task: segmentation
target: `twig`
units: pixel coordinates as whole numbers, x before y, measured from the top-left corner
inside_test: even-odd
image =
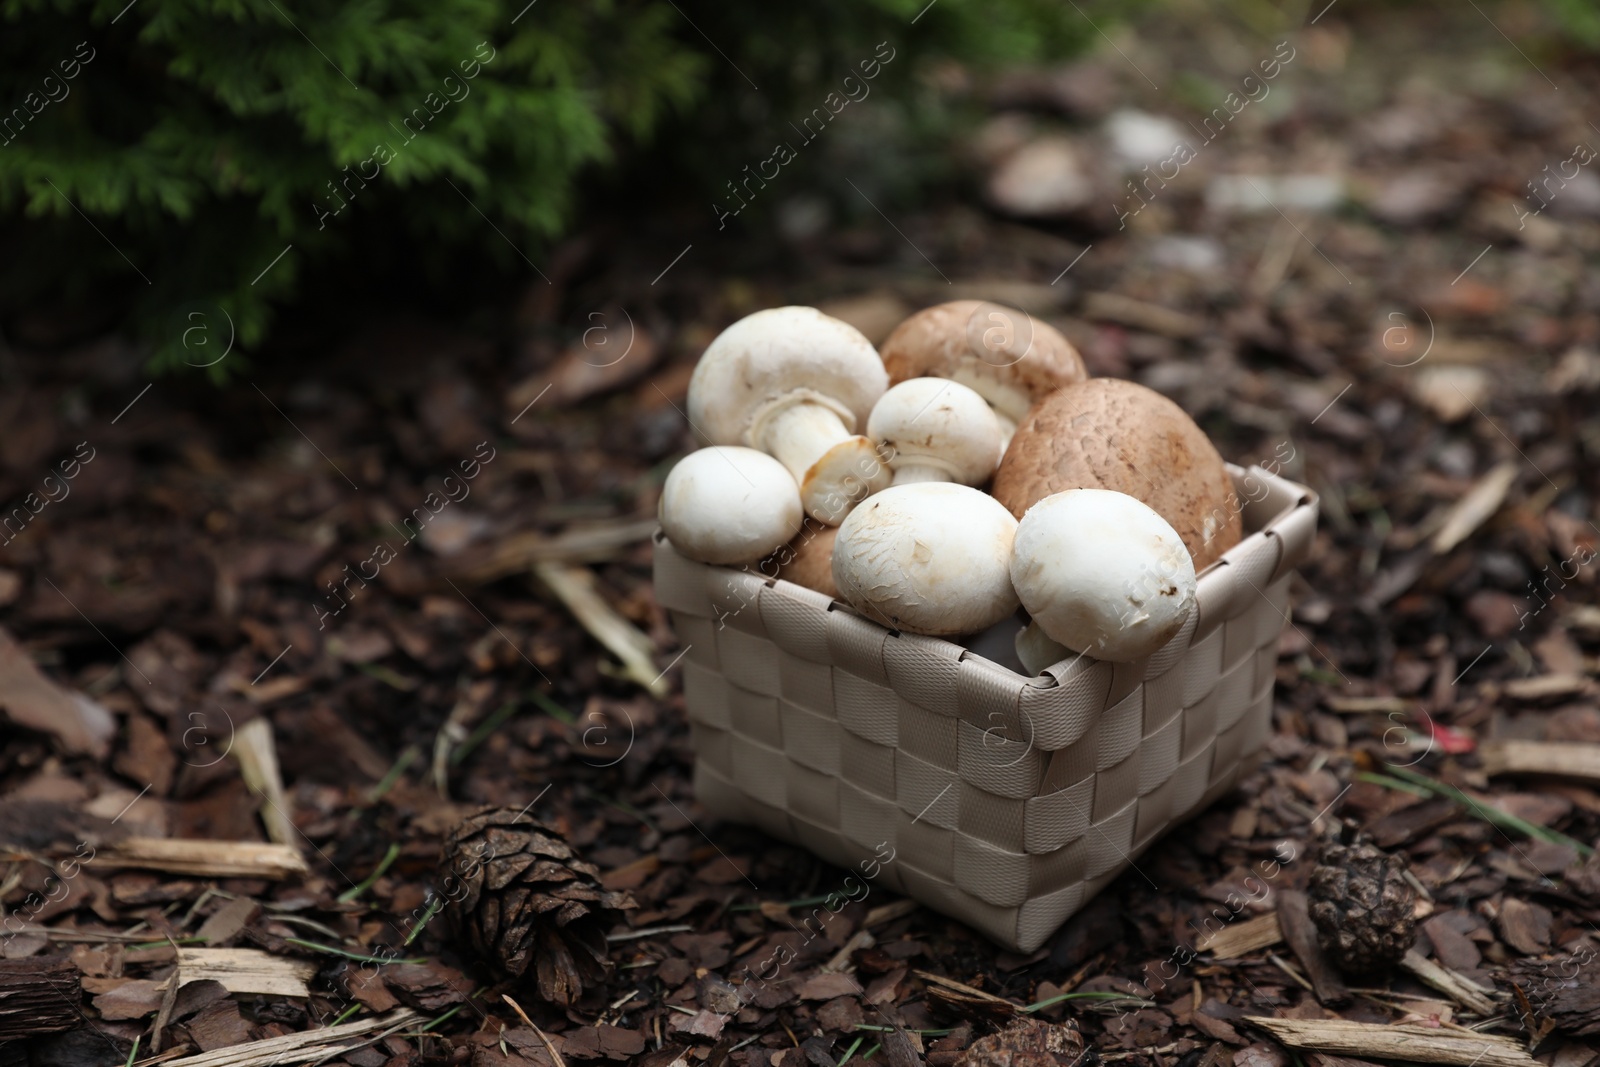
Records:
[[[280,845],[296,847],[299,835],[288,815],[288,805],[278,761],[271,720],[258,716],[237,729],[233,751],[247,786],[265,801],[260,814],[269,838]]]
[[[527,1015],[518,1003],[510,995],[503,994],[502,999],[511,1007],[527,1026],[533,1029],[536,1034],[544,1044],[556,1067],[566,1067],[564,1060],[549,1038]]]
[[[169,839],[129,837],[101,850],[94,862],[101,867],[138,868],[205,877],[234,877],[276,880],[307,876],[310,872],[304,858],[293,848],[285,844],[193,839]]]
[[[1199,940],[1195,947],[1197,952],[1211,951],[1215,959],[1221,960],[1241,957],[1251,952],[1274,946],[1282,940],[1282,932],[1278,917],[1274,912],[1222,927],[1212,934]]]
[[[653,662],[654,643],[632,623],[615,610],[596,590],[594,575],[587,567],[546,562],[534,564],[533,572],[562,602],[585,630],[621,661],[625,675],[660,700],[670,693],[670,686]]]
[[[1480,1016],[1489,1016],[1496,1006],[1484,990],[1455,972],[1427,959],[1412,948],[1406,954],[1401,965],[1425,984],[1449,996],[1466,1009]]]
[[[1165,1054],[1177,1051],[1183,1043],[1177,1042],[1166,1045],[1140,1050],[1103,1054],[1099,1058],[1106,1062],[1117,1062],[1142,1057],[1146,1057],[1156,1054]]]
[[[508,537],[483,552],[468,551],[449,564],[448,576],[471,585],[484,584],[525,570],[540,562],[574,563],[579,562],[598,562],[615,558],[629,546],[648,539],[659,524],[654,519],[619,521],[574,528],[552,537],[530,531]]]
[[[1277,967],[1308,992],[1315,994],[1315,989],[1311,982],[1280,956],[1274,953],[1268,955],[1268,960]]]
[[[1245,1021],[1269,1032],[1280,1042],[1293,1048],[1407,1062],[1453,1065],[1457,1067],[1533,1067],[1537,1062],[1510,1038],[1408,1024],[1379,1025],[1339,1019],[1303,1020],[1250,1016]]]
[[[264,1067],[276,1063],[301,1063],[317,1059],[330,1052],[343,1053],[360,1046],[343,1046],[338,1043],[344,1039],[381,1031],[374,1041],[420,1018],[418,1012],[403,1008],[385,1017],[358,1020],[335,1026],[234,1045],[210,1052],[166,1061],[168,1067]]]
[[[607,935],[606,940],[610,943],[614,943],[637,939],[658,934],[684,932],[692,931],[695,926],[688,924],[673,924],[664,926],[644,928],[613,935]]]

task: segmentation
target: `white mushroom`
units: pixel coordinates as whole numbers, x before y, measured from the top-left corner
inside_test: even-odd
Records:
[[[720,565],[755,563],[790,541],[801,528],[803,516],[797,484],[780,462],[762,452],[743,447],[715,446],[691,452],[668,473],[660,499],[659,514],[662,527],[676,551],[693,560]]]
[[[1017,522],[995,499],[973,488],[950,482],[925,482],[892,487],[867,499],[841,524],[833,552],[833,574],[841,596],[866,617],[891,627],[921,634],[949,636],[975,633],[1000,621],[1018,606],[1007,571]]]
[[[1037,622],[1031,621],[1015,635],[1014,648],[1018,659],[1028,673],[1034,675],[1040,674],[1048,667],[1075,654],[1069,649],[1047,636]]]
[[[858,330],[813,308],[794,306],[759,311],[732,324],[712,341],[697,364],[688,389],[688,416],[695,429],[713,444],[753,446],[779,459],[799,485],[805,511],[821,522],[836,526],[858,501],[888,485],[891,477],[870,440],[856,432],[888,385],[887,374],[873,346]]]
[[[890,388],[875,405],[868,420],[868,436],[878,443],[894,473],[893,485],[930,481],[952,481],[971,486],[981,485],[993,475],[1002,453],[1002,431],[995,413],[982,396],[969,387],[948,379],[926,377],[907,380]]]
[[[882,343],[881,353],[891,384],[926,376],[954,379],[974,389],[994,408],[1006,442],[1032,405],[1062,386],[1085,380],[1089,376],[1082,358],[1070,342],[1054,327],[1017,309],[978,300],[959,300],[923,309],[902,322]]]
[[[1010,567],[1011,580],[1024,607],[1045,635],[1069,649],[1101,660],[1128,661],[1142,658],[1162,647],[1182,626],[1195,604],[1196,577],[1192,559],[1175,530],[1152,509],[1127,494],[1101,489],[1077,489],[1051,495],[1032,505],[1018,525]]]

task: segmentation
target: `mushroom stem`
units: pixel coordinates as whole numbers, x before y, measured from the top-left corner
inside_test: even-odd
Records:
[[[851,433],[838,412],[818,402],[802,400],[784,406],[753,426],[751,436],[757,446],[775,458],[791,472],[799,484],[804,511],[824,524],[837,525],[860,500],[889,486],[891,473],[880,458],[875,445],[866,437]]]
[[[829,449],[853,436],[835,410],[808,400],[787,405],[769,417],[757,430],[757,446],[780,461],[794,476],[797,482],[803,483],[808,471]]]
[[[918,463],[912,463],[896,467],[891,485],[897,485],[924,482],[941,482],[956,481],[954,474],[949,465],[936,462],[930,458]]]
[[[1009,446],[1017,427],[1017,422],[996,408],[994,412],[1001,433],[1001,449],[1002,455]]]

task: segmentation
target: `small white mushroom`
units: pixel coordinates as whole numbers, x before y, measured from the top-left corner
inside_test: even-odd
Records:
[[[690,453],[674,467],[665,480],[659,506],[660,522],[673,547],[685,557],[704,563],[727,565],[758,562],[791,540],[802,526],[803,516],[798,486],[783,465],[765,453],[745,447],[713,446]]]
[[[823,523],[837,525],[858,501],[888,485],[892,477],[869,439],[856,432],[888,385],[887,373],[874,347],[858,330],[811,307],[789,306],[756,312],[727,327],[706,349],[692,375],[688,391],[688,416],[692,425],[713,444],[752,446],[777,458],[798,482],[805,511]]]
[[[1089,377],[1082,358],[1070,342],[1054,327],[1017,309],[979,300],[959,300],[923,309],[902,322],[882,343],[881,353],[891,384],[926,376],[954,379],[974,389],[995,409],[1004,442],[1008,440],[1031,406],[1058,388]]]
[[[893,485],[930,481],[952,481],[971,486],[978,486],[993,476],[1002,452],[1002,431],[995,413],[983,397],[970,388],[952,380],[926,377],[910,379],[890,388],[875,405],[868,420],[868,436],[877,442],[894,472]]]
[[[1105,661],[1129,661],[1143,658],[1163,646],[1182,626],[1195,604],[1196,576],[1191,557],[1175,530],[1152,509],[1127,494],[1101,489],[1075,489],[1049,496],[1032,505],[1018,525],[1010,567],[1011,579],[1025,609],[1045,635],[1069,649]]]
[[[1048,667],[1076,654],[1045,634],[1036,621],[1031,621],[1017,633],[1014,640],[1014,648],[1019,661],[1029,674],[1038,675]]]
[[[992,496],[954,482],[924,482],[892,487],[867,499],[842,522],[833,551],[833,574],[841,596],[866,617],[896,629],[922,634],[948,636],[976,633],[994,624],[1016,609],[1017,600],[1007,571],[1017,522]]]

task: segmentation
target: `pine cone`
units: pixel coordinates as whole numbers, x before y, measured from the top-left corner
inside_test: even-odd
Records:
[[[1384,971],[1400,961],[1413,944],[1415,933],[1414,907],[1417,893],[1403,876],[1407,868],[1405,856],[1387,853],[1366,841],[1358,840],[1353,843],[1326,843],[1311,876],[1308,894],[1310,916],[1317,927],[1320,947],[1341,970],[1355,976]]]
[[[443,862],[454,876],[444,911],[456,935],[505,976],[521,977],[533,968],[539,997],[565,1007],[581,996],[585,988],[605,983],[611,971],[605,933],[620,918],[619,911],[637,906],[628,894],[603,890],[596,867],[579,859],[558,831],[513,808],[489,808],[468,817],[445,841]]]

